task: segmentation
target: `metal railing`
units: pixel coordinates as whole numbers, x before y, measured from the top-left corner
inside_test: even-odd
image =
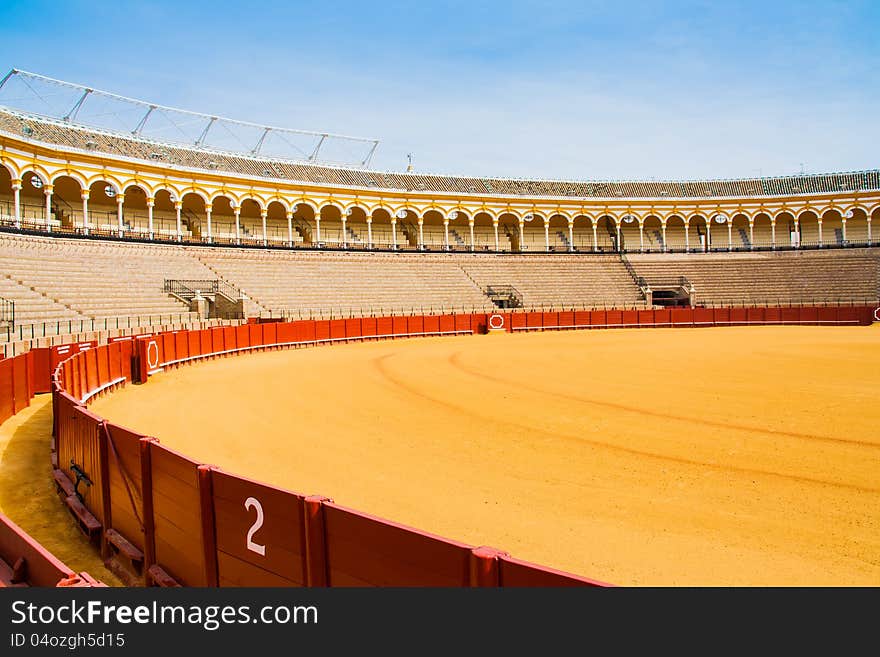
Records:
[[[55,336],[124,329],[145,328],[158,325],[181,324],[191,322],[197,317],[197,313],[180,313],[119,316],[95,318],[82,318],[26,323],[16,323],[14,327],[6,336],[7,341],[24,340],[30,340]],[[5,334],[0,331],[0,338]]]
[[[189,300],[195,297],[197,292],[203,294],[219,294],[233,301],[235,301],[241,298],[241,290],[220,279],[165,279],[164,284],[164,292],[177,295],[176,296]]]
[[[15,301],[0,298],[0,332],[5,332],[8,339],[14,329],[15,323]]]
[[[485,288],[484,293],[496,306],[498,301],[506,301],[507,305],[500,306],[504,308],[520,308],[523,304],[523,298],[521,293],[513,285],[490,285]]]

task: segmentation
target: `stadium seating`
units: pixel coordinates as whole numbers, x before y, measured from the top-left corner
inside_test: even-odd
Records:
[[[800,303],[877,300],[880,287],[880,253],[869,249],[858,249],[850,251],[819,251],[743,253],[639,255],[633,253],[627,257],[637,273],[653,286],[674,283],[682,275],[696,288],[696,303],[711,305],[761,303]]]

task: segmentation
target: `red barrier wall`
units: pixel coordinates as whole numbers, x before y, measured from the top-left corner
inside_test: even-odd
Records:
[[[157,443],[151,443],[150,450],[152,489],[153,521],[155,529],[155,549],[156,561],[171,575],[180,582],[190,586],[203,586],[206,582],[201,530],[201,513],[197,463],[186,457]]]
[[[430,535],[330,503],[325,503],[323,507],[327,558],[330,586],[437,586],[454,587],[467,586],[470,551],[469,546]]]
[[[13,359],[4,359],[0,361],[0,423],[11,417],[15,413],[13,370]]]
[[[220,471],[214,470],[212,474],[212,499],[216,536],[218,575],[219,586],[305,586],[305,550],[303,504],[302,496]]]
[[[139,549],[144,551],[144,540],[141,471],[139,444],[142,435],[116,425],[108,423],[106,428],[109,433],[107,453],[110,507],[112,520],[106,523]]]

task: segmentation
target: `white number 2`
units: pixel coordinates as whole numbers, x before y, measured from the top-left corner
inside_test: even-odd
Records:
[[[264,515],[261,503],[255,497],[248,497],[244,504],[247,511],[252,508],[256,508],[257,516],[255,521],[248,531],[246,542],[247,549],[265,557],[265,546],[256,543],[252,540],[255,533],[262,527],[264,519]]]

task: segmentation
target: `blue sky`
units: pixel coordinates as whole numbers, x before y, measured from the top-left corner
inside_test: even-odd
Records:
[[[877,168],[880,142],[880,2],[790,2],[786,0],[755,2],[457,2],[294,2],[249,6],[240,2],[52,2],[5,0],[0,9],[0,69],[15,67],[154,102],[256,122],[381,138],[373,167],[402,171],[410,151],[417,171],[522,177],[596,179],[737,177]]]

